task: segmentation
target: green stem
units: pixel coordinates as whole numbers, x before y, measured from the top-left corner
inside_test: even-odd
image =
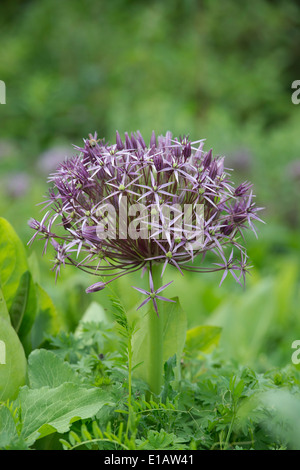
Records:
[[[129,411],[128,415],[128,419],[126,432],[126,436],[128,437],[129,429],[132,433],[133,432],[134,412],[133,413],[132,400],[132,333],[130,332],[128,340],[128,411]]]
[[[148,314],[148,329],[149,351],[148,350],[150,361],[149,360],[148,382],[151,392],[156,395],[160,394],[163,383],[163,315],[162,302],[158,300],[158,314],[156,313],[152,301]],[[161,271],[161,267],[153,265],[152,268],[152,275],[154,287],[155,290],[162,286]]]

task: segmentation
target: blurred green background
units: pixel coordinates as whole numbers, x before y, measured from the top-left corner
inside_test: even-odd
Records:
[[[26,223],[30,217],[41,218],[40,208],[36,206],[47,190],[46,177],[62,159],[73,154],[73,145],[82,145],[82,139],[93,133],[112,142],[117,129],[121,134],[139,129],[148,141],[153,128],[159,135],[169,130],[175,135],[189,134],[193,140],[206,138],[206,149],[213,148],[215,155],[226,155],[226,166],[233,169],[235,183],[245,180],[253,181],[258,205],[265,207],[263,214],[266,225],[260,224],[258,241],[252,234],[247,238],[248,252],[254,267],[244,290],[228,277],[219,288],[220,275],[187,275],[183,278],[170,269],[165,280],[176,279],[168,291],[168,295],[177,295],[188,315],[189,326],[208,324],[224,326],[220,345],[224,355],[262,370],[272,367],[282,367],[291,363],[291,343],[300,337],[300,107],[291,102],[291,83],[300,78],[300,4],[290,0],[255,0],[245,3],[228,0],[222,3],[217,1],[175,0],[141,2],[132,0],[85,0],[2,0],[0,6],[0,79],[6,83],[6,105],[0,105],[0,215],[8,219],[26,245],[32,234]],[[105,308],[110,308],[106,291],[87,296],[84,289],[94,280],[69,268],[64,270],[56,286],[50,264],[51,254],[41,259],[42,245],[36,244],[27,253],[35,252],[40,269],[40,282],[55,301],[66,329],[72,330],[92,300],[96,300]],[[139,295],[130,286],[136,281],[132,276],[112,285],[128,308],[135,308]]]

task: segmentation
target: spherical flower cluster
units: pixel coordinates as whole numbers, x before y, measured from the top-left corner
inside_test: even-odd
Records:
[[[151,300],[157,313],[157,300],[170,300],[159,295],[170,283],[155,289],[152,276],[153,266],[160,264],[162,276],[167,265],[171,265],[182,274],[186,271],[203,272],[224,271],[221,284],[229,271],[239,283],[244,280],[248,267],[248,259],[245,247],[240,243],[245,229],[255,230],[253,220],[260,220],[257,215],[258,209],[253,201],[252,184],[245,182],[234,189],[228,170],[224,168],[224,157],[213,157],[212,150],[203,151],[204,140],[192,141],[187,137],[173,138],[170,132],[158,137],[153,132],[148,146],[139,131],[134,134],[125,133],[124,141],[116,132],[116,144],[110,144],[92,134],[84,142],[84,148],[76,147],[77,154],[60,165],[54,174],[50,175],[49,181],[52,185],[47,199],[44,203],[46,212],[41,222],[31,218],[29,224],[36,232],[30,241],[31,243],[38,235],[45,240],[45,252],[50,241],[56,253],[53,269],[58,276],[62,265],[70,264],[101,277],[101,281],[89,287],[86,292],[94,292],[102,289],[110,282],[124,275],[140,270],[149,272],[150,291],[135,288],[147,296],[140,307]],[[207,252],[211,252],[218,262],[205,265]]]

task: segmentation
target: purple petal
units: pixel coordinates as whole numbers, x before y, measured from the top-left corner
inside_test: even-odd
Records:
[[[157,315],[158,317],[159,315],[158,314],[158,310],[157,303],[155,298],[152,299],[155,311]]]
[[[221,280],[219,286],[220,287],[227,276],[228,272],[227,268],[224,272]]]
[[[150,290],[152,294],[154,292],[154,288],[152,275],[151,268],[149,271],[149,280]]]
[[[150,147],[156,147],[156,139],[155,132],[153,129],[150,141]]]
[[[156,296],[156,299],[159,299],[164,301],[176,303],[176,301],[170,299],[160,296]]]
[[[149,296],[148,298],[143,301],[139,306],[137,309],[138,310],[149,302],[151,299]]]
[[[131,286],[132,288],[142,293],[142,294],[149,295],[150,295],[150,292],[147,291],[141,288],[136,287],[132,286]]]

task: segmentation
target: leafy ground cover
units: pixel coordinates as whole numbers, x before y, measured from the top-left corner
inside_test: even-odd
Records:
[[[2,403],[0,410],[1,422],[1,448],[16,449],[40,448],[133,450],[146,449],[180,449],[278,449],[295,448],[299,443],[299,430],[296,413],[300,406],[299,385],[299,373],[291,368],[259,374],[249,367],[243,367],[231,362],[224,362],[216,351],[209,354],[205,353],[220,334],[209,330],[202,332],[200,341],[188,341],[181,362],[181,379],[179,383],[175,380],[176,357],[171,357],[165,364],[164,386],[160,398],[148,397],[146,384],[135,378],[130,359],[130,336],[125,318],[117,312],[116,323],[117,329],[112,325],[97,321],[82,322],[79,333],[61,334],[49,338],[51,349],[37,349],[30,354],[28,360],[28,383],[21,388],[16,398]],[[124,345],[121,352],[116,352],[115,343]],[[196,349],[199,357],[194,357]]]

